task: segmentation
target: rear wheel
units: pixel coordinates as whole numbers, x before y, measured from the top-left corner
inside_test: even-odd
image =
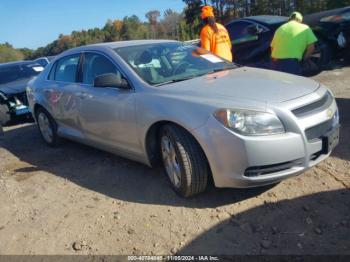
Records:
[[[167,175],[175,191],[180,195],[184,197],[188,197],[202,192],[206,189],[210,172],[209,167],[204,154],[198,143],[195,140],[186,130],[174,125],[166,125],[161,129],[160,136],[160,148],[165,172]]]
[[[57,125],[53,118],[51,116],[45,109],[41,108],[39,108],[36,113],[36,117],[37,123],[41,136],[46,143],[50,146],[54,147],[59,145],[60,143],[60,138],[57,133]]]

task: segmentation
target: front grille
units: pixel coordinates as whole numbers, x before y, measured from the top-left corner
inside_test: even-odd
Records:
[[[323,150],[322,150],[320,151],[319,151],[311,155],[309,158],[310,161],[314,161],[318,158],[323,154]]]
[[[334,122],[333,118],[329,120],[320,124],[307,129],[306,128],[305,134],[308,140],[309,141],[320,138],[328,132],[333,128],[333,122]]]
[[[317,101],[302,107],[292,110],[292,112],[295,116],[299,117],[303,117],[309,115],[319,112],[320,112],[326,109],[332,104],[333,100],[333,98],[332,96],[328,91],[321,99]]]
[[[269,165],[262,166],[250,167],[246,169],[244,175],[247,177],[253,177],[271,174],[283,171],[290,169],[294,167],[300,166],[302,165],[302,161],[300,158],[299,160],[291,161],[277,164]]]

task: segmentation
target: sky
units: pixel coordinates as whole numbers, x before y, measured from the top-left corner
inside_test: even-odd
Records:
[[[16,48],[20,48],[25,47],[33,49],[44,46],[58,38],[58,34],[69,34],[74,30],[78,31],[97,27],[99,28],[103,27],[108,19],[121,19],[127,16],[136,15],[142,20],[146,20],[145,15],[148,11],[156,9],[162,13],[169,8],[179,12],[183,11],[184,5],[183,0],[0,0],[0,43],[8,42]]]

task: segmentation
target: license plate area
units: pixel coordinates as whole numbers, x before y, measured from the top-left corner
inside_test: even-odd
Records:
[[[323,147],[323,153],[326,154],[330,153],[338,144],[339,142],[339,136],[340,130],[339,126],[337,126],[329,132],[325,135],[324,135],[322,139],[323,143],[322,149]]]
[[[25,114],[30,113],[29,108],[26,106],[20,106],[15,109],[15,113],[17,116]]]

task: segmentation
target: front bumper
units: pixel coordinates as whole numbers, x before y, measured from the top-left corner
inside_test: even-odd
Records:
[[[18,106],[13,107],[12,111],[15,116],[19,116],[23,115],[30,114],[30,110],[29,110],[28,106],[22,105]]]
[[[293,115],[289,109],[284,112],[284,123],[287,127],[287,132],[283,134],[257,137],[239,135],[228,129],[218,122],[214,117],[210,117],[205,126],[195,130],[195,135],[202,147],[207,157],[212,173],[214,182],[217,187],[234,187],[241,188],[261,186],[278,182],[286,178],[300,174],[323,160],[330,155],[330,151],[323,137],[333,130],[338,129],[339,121],[336,116],[337,112],[337,107],[335,101],[326,109],[307,117],[300,119]],[[317,131],[321,132],[319,136],[311,139],[308,135],[309,130],[313,131],[313,128],[317,128]],[[331,120],[331,127],[323,130],[317,127],[325,126],[323,125]],[[330,120],[329,111],[335,112]]]
[[[26,117],[30,116],[30,110],[28,106],[28,102],[25,91],[24,93],[13,94],[9,95],[1,94],[0,98],[0,102],[3,106],[3,110],[7,108],[6,112],[2,112],[10,117],[5,117],[5,119],[0,119],[0,123],[1,122],[5,124],[10,118],[10,121],[17,119],[19,117],[25,116]]]

